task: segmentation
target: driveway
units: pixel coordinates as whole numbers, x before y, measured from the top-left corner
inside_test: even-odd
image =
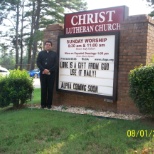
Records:
[[[38,78],[34,78],[33,82],[34,80],[33,84],[35,88],[40,88],[40,79]]]

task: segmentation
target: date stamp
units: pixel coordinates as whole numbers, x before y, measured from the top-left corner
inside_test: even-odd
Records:
[[[143,138],[144,137],[148,137],[153,138],[154,136],[154,130],[127,130],[126,135],[127,133],[127,137],[131,137],[136,138],[134,137],[139,137]]]

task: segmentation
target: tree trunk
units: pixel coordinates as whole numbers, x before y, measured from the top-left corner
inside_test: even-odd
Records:
[[[16,56],[16,64],[15,68],[17,69],[18,68],[18,64],[19,58],[18,60],[19,55],[18,44],[19,39],[18,41],[18,36],[19,22],[19,0],[18,0],[17,7],[17,16],[16,29],[16,33],[15,42]]]
[[[42,0],[37,0],[37,6],[36,4],[37,7],[35,12],[35,16],[34,31],[34,38],[36,35],[36,33],[39,29],[39,24],[40,16],[41,6]],[[35,38],[33,44],[33,52],[32,50],[33,53],[31,61],[31,69],[34,69],[35,67],[36,58],[37,52],[37,38]]]
[[[28,49],[28,65],[27,70],[30,70],[31,68],[31,64],[32,54],[31,56],[32,52],[33,48],[32,49],[33,42],[33,38],[34,32],[33,34],[34,30],[35,18],[35,3],[33,0],[32,4],[33,8],[32,11],[33,9],[32,13],[32,17],[31,28],[30,37],[28,45],[29,46]]]
[[[22,63],[23,59],[23,26],[24,12],[24,2],[23,0],[22,9],[22,13],[21,26],[21,35],[20,40],[21,38],[20,45],[21,49],[20,62],[20,70],[22,70],[23,66],[22,65],[23,61]]]

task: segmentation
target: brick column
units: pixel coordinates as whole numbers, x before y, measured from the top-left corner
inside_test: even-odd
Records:
[[[62,24],[51,24],[53,25],[48,25],[47,27],[44,31],[44,37],[43,42],[45,42],[47,40],[51,40],[53,44],[53,50],[57,52],[58,38],[59,35],[63,35],[64,33],[64,25]],[[56,83],[57,77],[55,80],[54,90],[53,99],[53,104],[60,105],[59,102],[60,104],[60,97],[58,93],[56,91]]]
[[[148,17],[149,22],[148,25],[148,29],[147,44],[147,51],[146,62],[147,64],[152,62],[152,56],[154,59],[154,20],[150,17]]]
[[[121,25],[120,38],[120,42],[119,61],[118,82],[118,93],[117,110],[118,112],[127,113],[138,113],[138,110],[129,96],[129,90],[128,75],[130,71],[131,70],[135,68],[133,67],[140,66],[141,64],[145,65],[150,61],[150,57],[153,51],[153,55],[154,53],[154,48],[152,49],[153,44],[154,46],[154,28],[149,21],[150,17],[149,17],[145,15],[142,15],[138,16],[131,16],[126,19]]]
[[[58,36],[61,35],[63,35],[63,31],[64,27],[63,29],[63,24],[56,24],[52,25],[48,25],[47,27],[44,31],[44,37],[43,42],[45,42],[47,40],[51,40],[53,43],[53,50],[56,51],[57,51]]]

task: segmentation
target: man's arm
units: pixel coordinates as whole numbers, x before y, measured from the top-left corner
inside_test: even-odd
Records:
[[[39,52],[36,63],[37,63],[37,67],[39,68],[42,73],[44,69],[44,67],[42,66],[41,59],[41,52]]]
[[[51,74],[53,72],[56,71],[58,58],[57,55],[57,53],[55,53],[54,56],[54,64],[49,70]]]

